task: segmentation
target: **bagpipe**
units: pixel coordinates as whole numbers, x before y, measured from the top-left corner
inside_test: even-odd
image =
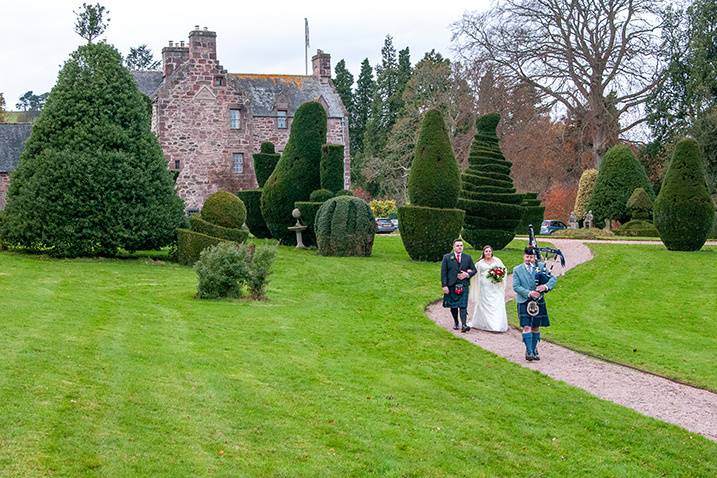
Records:
[[[543,285],[548,283],[552,275],[552,271],[556,263],[560,261],[561,267],[565,267],[566,261],[564,255],[560,249],[538,246],[532,223],[529,227],[529,239],[528,237],[529,247],[535,252],[536,260],[536,265],[541,262],[546,263],[550,261],[549,269],[539,267],[535,275],[535,286]],[[547,316],[547,312],[544,299],[544,292],[536,299],[531,299],[527,304],[526,311],[530,316],[534,317],[542,313]]]

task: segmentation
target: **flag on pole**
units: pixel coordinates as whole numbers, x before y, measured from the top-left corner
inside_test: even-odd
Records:
[[[309,29],[308,20],[309,19],[305,18],[305,46],[307,49],[310,48],[309,33]]]

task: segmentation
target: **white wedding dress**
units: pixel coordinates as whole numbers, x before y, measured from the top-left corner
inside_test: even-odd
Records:
[[[500,259],[493,257],[492,261],[489,263],[482,259],[476,264],[477,270],[477,283],[478,287],[475,287],[477,293],[477,297],[472,315],[467,325],[482,330],[497,332],[504,332],[508,330],[507,318],[505,300],[505,288],[506,280],[496,284],[491,281],[487,276],[488,271],[494,267],[505,267]]]

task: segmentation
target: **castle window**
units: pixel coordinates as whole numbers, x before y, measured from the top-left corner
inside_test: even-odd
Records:
[[[277,111],[277,128],[282,129],[286,129],[287,127],[287,111],[285,110],[281,110]]]
[[[181,165],[180,160],[174,160],[174,168],[175,170],[179,170]]]
[[[233,153],[233,160],[232,171],[235,173],[239,174],[243,173],[244,158],[244,154],[242,153]]]
[[[240,129],[240,110],[238,109],[230,109],[230,128],[233,129]]]
[[[225,84],[225,80],[223,76],[215,76],[214,81],[214,86],[224,86]]]

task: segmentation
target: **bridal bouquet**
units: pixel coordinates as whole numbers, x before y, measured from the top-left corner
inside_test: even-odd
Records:
[[[506,268],[502,267],[492,267],[487,273],[487,277],[494,283],[498,283],[502,282],[505,278],[507,272]]]

